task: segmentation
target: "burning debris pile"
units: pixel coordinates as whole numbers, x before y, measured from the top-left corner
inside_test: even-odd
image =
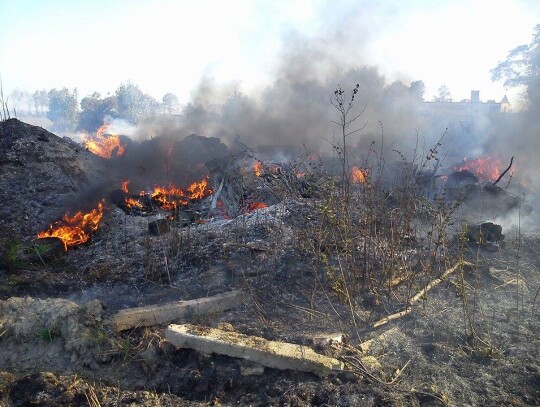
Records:
[[[156,138],[137,144],[115,134],[108,134],[106,125],[100,127],[94,136],[87,136],[83,141],[84,149],[72,142],[15,120],[2,122],[2,151],[4,155],[3,192],[18,191],[5,199],[23,199],[2,221],[7,230],[20,230],[28,237],[30,227],[41,238],[60,238],[66,248],[87,242],[92,233],[96,232],[107,205],[116,205],[129,215],[147,216],[160,214],[178,225],[185,226],[194,222],[205,222],[216,217],[229,219],[279,202],[287,198],[317,198],[333,178],[327,176],[320,160],[305,154],[289,162],[256,159],[248,150],[234,156],[217,138],[208,138],[191,135],[179,141],[165,138]],[[489,198],[491,209],[503,214],[521,205],[520,199],[495,185],[500,174],[501,160],[483,158],[462,163],[453,167],[445,185],[450,198],[463,200],[465,204],[474,207]],[[352,166],[349,176],[352,185],[367,185],[370,174],[370,168]],[[20,193],[22,185],[28,185],[24,193]],[[35,230],[35,225],[43,225],[41,230]],[[39,182],[35,173],[42,174]],[[47,229],[46,222],[54,221]],[[22,211],[33,211],[30,216]]]
[[[520,210],[525,214],[529,214],[533,211],[531,206],[523,203],[523,198],[511,192],[510,185],[514,174],[513,157],[510,161],[510,165],[505,168],[502,159],[495,157],[483,157],[472,160],[465,160],[461,163],[451,167],[452,172],[448,175],[445,186],[450,197],[462,200],[466,208],[478,211],[485,210],[491,217],[503,216],[514,210]],[[505,182],[505,188],[498,186],[499,182]]]
[[[0,181],[6,202],[18,201],[13,205],[3,206],[2,226],[6,236],[15,231],[23,238],[37,235],[38,239],[60,239],[65,249],[87,242],[98,229],[105,213],[113,205],[117,205],[128,214],[145,216],[161,214],[184,225],[215,216],[226,216],[265,207],[266,203],[253,201],[244,197],[241,202],[229,200],[228,204],[224,204],[226,192],[221,195],[223,200],[219,199],[210,183],[209,171],[205,166],[205,159],[227,162],[228,150],[217,138],[205,138],[192,135],[180,141],[154,139],[138,144],[123,141],[121,136],[106,134],[106,126],[101,127],[93,137],[87,137],[80,146],[68,139],[62,139],[40,128],[12,119],[2,123],[0,129],[3,172]],[[138,188],[138,193],[131,193],[135,184]],[[165,178],[169,181],[165,184],[160,182]],[[177,185],[187,185],[183,189]],[[119,181],[126,176],[131,178]],[[271,203],[278,202],[274,197]],[[225,191],[230,190],[227,184]]]
[[[45,262],[37,243],[25,248],[28,263],[0,275],[3,297],[21,293],[30,285],[37,296],[50,294],[51,287],[60,287],[69,301],[0,300],[0,311],[7,315],[4,340],[10,347],[22,339],[22,349],[37,348],[31,356],[66,350],[69,357],[45,358],[43,369],[82,371],[129,388],[146,388],[191,400],[219,400],[224,404],[280,405],[285,404],[359,405],[364,394],[372,404],[450,400],[453,404],[482,403],[484,395],[470,389],[487,387],[489,392],[531,401],[537,396],[538,364],[524,359],[538,325],[527,307],[534,306],[534,289],[540,283],[532,261],[525,261],[518,274],[507,271],[514,233],[476,215],[464,220],[456,215],[469,185],[485,191],[496,182],[476,167],[455,167],[442,187],[455,195],[424,195],[419,181],[444,182],[443,177],[415,163],[388,164],[389,180],[379,181],[385,173],[375,166],[358,165],[331,175],[318,158],[307,154],[285,161],[258,158],[250,151],[233,154],[217,139],[191,135],[179,141],[159,137],[140,143],[126,143],[122,155],[119,144],[100,157],[67,140],[48,135],[49,156],[73,149],[72,164],[79,165],[76,154],[101,165],[102,173],[87,165],[86,177],[96,177],[104,184],[80,200],[68,200],[60,214],[36,213],[50,227],[35,224],[25,236],[60,248],[63,258],[52,267]],[[2,180],[7,188],[20,181],[15,171],[31,164],[18,165],[14,153],[38,143],[42,130],[13,120],[2,124],[1,153],[11,161],[0,162],[10,171]],[[520,312],[527,322],[520,326],[522,338],[504,360],[498,347],[515,331],[513,312]],[[47,170],[62,174],[68,163],[35,160],[29,177]],[[27,315],[22,307],[31,305],[35,323],[21,336],[14,335]],[[61,326],[62,314],[85,336],[79,343]],[[332,362],[331,368],[304,369],[309,363],[308,356]],[[535,254],[537,238],[522,242],[520,256]],[[16,367],[16,359],[0,352],[14,370],[35,369],[29,360]],[[504,377],[484,384],[484,378],[500,374],[497,365],[504,364]],[[522,366],[536,375],[517,390],[524,376]],[[41,329],[48,340],[36,341],[30,332]],[[60,188],[50,176],[46,179],[51,190]],[[256,363],[241,356],[261,354]],[[17,138],[12,135],[27,129],[28,135]],[[522,302],[515,311],[517,290]],[[48,313],[48,304],[54,304],[55,313]],[[473,321],[469,313],[481,309]],[[256,347],[277,349],[275,354]],[[13,139],[28,143],[20,147]]]
[[[65,214],[61,221],[56,222],[45,231],[38,233],[38,239],[57,238],[62,241],[66,252],[69,246],[75,246],[84,243],[89,240],[91,233],[97,230],[103,216],[104,204],[102,200],[96,208],[87,213],[78,212],[72,216]]]
[[[130,194],[128,186],[131,180],[127,180],[122,183],[121,192],[124,194],[120,196],[119,191],[113,191],[112,198],[119,207],[124,210],[127,214],[145,216],[155,213],[159,209],[166,211],[177,212],[180,208],[189,206],[193,203],[204,199],[212,195],[213,189],[209,187],[207,179],[203,179],[199,182],[195,182],[191,184],[185,189],[179,188],[171,184],[167,187],[156,185],[151,192],[141,191],[137,194]]]

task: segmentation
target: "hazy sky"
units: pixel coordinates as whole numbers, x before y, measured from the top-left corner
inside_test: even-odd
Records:
[[[243,92],[255,92],[273,81],[275,72],[285,62],[290,39],[297,38],[332,49],[336,65],[346,62],[361,65],[377,65],[388,81],[399,79],[405,82],[422,79],[427,85],[426,99],[430,98],[444,82],[456,100],[468,98],[471,89],[481,90],[481,99],[501,99],[506,91],[501,84],[492,84],[489,71],[515,46],[530,42],[534,26],[540,22],[540,0],[358,0],[354,1],[292,0],[226,0],[0,0],[0,68],[5,94],[16,88],[27,90],[58,87],[78,88],[81,98],[95,90],[104,94],[114,91],[121,83],[129,80],[159,100],[167,92],[173,92],[185,103],[202,77],[212,78],[218,83],[233,83]]]

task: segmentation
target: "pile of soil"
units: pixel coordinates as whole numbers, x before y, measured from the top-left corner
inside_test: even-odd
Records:
[[[0,232],[5,236],[18,236],[22,237],[33,236],[72,209],[80,210],[86,205],[96,205],[92,198],[104,187],[103,183],[109,178],[105,160],[87,151],[83,147],[67,138],[61,138],[40,127],[29,125],[14,118],[0,122],[0,203]]]

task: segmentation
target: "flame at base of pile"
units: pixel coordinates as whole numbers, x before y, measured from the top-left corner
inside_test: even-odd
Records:
[[[72,216],[65,214],[61,220],[54,223],[45,231],[38,233],[38,238],[47,238],[54,237],[59,238],[63,242],[66,252],[68,247],[82,244],[89,240],[92,232],[95,232],[98,228],[103,215],[104,205],[103,199],[95,209],[87,213],[79,211]]]
[[[495,181],[501,173],[505,165],[499,157],[489,156],[468,160],[466,157],[461,164],[453,166],[452,171],[459,172],[468,171],[476,176],[480,181]]]
[[[193,183],[185,189],[178,188],[170,184],[168,187],[159,186],[155,186],[152,192],[147,193],[143,191],[136,195],[124,198],[123,206],[129,210],[132,209],[142,211],[152,212],[152,208],[146,208],[149,206],[162,208],[160,209],[173,211],[180,207],[187,206],[192,201],[199,201],[213,194],[214,190],[208,186],[208,180],[205,178],[198,182]],[[122,191],[125,195],[129,193],[128,188],[129,181],[122,182]]]

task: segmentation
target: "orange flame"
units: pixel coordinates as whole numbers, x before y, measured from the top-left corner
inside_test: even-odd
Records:
[[[503,166],[502,160],[500,158],[492,156],[482,157],[469,161],[465,158],[463,164],[454,166],[453,170],[457,172],[468,170],[478,177],[479,180],[488,181],[495,181],[499,176],[502,170]]]
[[[250,212],[260,209],[266,208],[269,206],[262,202],[253,202],[249,204],[247,209]]]
[[[353,166],[351,170],[351,178],[352,182],[358,184],[363,183],[361,184],[366,183],[368,174],[368,170],[366,169],[362,169],[356,166]]]
[[[253,164],[253,168],[254,172],[257,177],[261,177],[263,173],[263,167],[261,162],[259,161],[258,161]]]
[[[91,152],[104,158],[111,158],[114,152],[116,152],[116,156],[121,156],[124,152],[126,146],[120,142],[120,137],[116,134],[104,135],[110,125],[105,124],[97,130],[95,137],[89,136],[85,137],[84,142],[85,147]]]
[[[130,180],[126,180],[122,182],[121,189],[123,193],[127,194],[129,193],[128,188],[128,186],[131,181]]]
[[[190,199],[201,199],[209,195],[213,192],[211,189],[209,194],[207,188],[208,181],[204,178],[201,182],[197,183],[197,182],[190,185],[187,189],[189,193],[189,195],[188,195]]]
[[[130,208],[142,209],[144,208],[143,204],[139,201],[133,198],[126,198],[125,201],[125,205]]]
[[[187,204],[187,200],[184,199],[185,195],[184,191],[175,187],[170,184],[169,188],[157,186],[154,187],[154,191],[151,193],[151,197],[158,202],[159,206],[166,210],[173,210],[177,208],[178,204],[185,205]]]
[[[103,216],[103,200],[99,202],[98,207],[87,213],[83,213],[79,211],[74,215],[65,214],[61,220],[51,224],[47,230],[42,232],[38,233],[38,238],[56,237],[62,240],[65,249],[67,252],[68,247],[78,245],[88,241],[92,232],[96,231]]]
[[[207,179],[204,179],[199,182],[195,182],[188,186],[186,190],[181,189],[170,185],[168,187],[155,186],[154,191],[150,194],[153,199],[157,201],[162,208],[168,210],[174,210],[179,205],[186,206],[189,202],[189,200],[195,200],[202,199],[209,196],[214,192],[212,188],[209,188]]]
[[[228,213],[226,208],[223,202],[219,199],[217,201],[217,205],[216,205],[219,212],[220,212],[224,219],[231,220],[232,218]]]
[[[124,204],[129,208],[144,209],[145,206],[141,199],[150,198],[160,207],[165,210],[175,210],[179,205],[183,206],[188,205],[190,200],[197,200],[205,198],[209,196],[214,192],[212,188],[208,187],[208,179],[203,179],[199,182],[194,182],[185,189],[178,188],[170,184],[166,187],[156,185],[152,192],[148,193],[144,191],[140,191],[139,199],[132,197],[125,197]],[[122,191],[127,194],[128,190],[127,186],[130,181],[124,181],[122,184]]]

